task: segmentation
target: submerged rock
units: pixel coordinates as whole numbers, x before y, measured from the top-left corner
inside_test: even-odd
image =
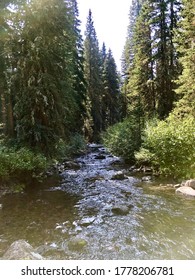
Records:
[[[87,244],[87,241],[85,239],[76,237],[74,238],[70,240],[69,240],[68,244],[68,248],[71,250],[75,251],[79,251],[83,249]]]
[[[121,172],[119,172],[112,176],[111,180],[123,180],[128,178],[127,175],[126,177],[124,173],[120,171]]]
[[[183,187],[178,187],[180,188],[176,189],[176,193],[179,193],[187,196],[191,196],[195,197],[195,190],[193,188],[186,186],[181,186]]]
[[[63,166],[64,165],[63,167],[66,169],[71,169],[76,170],[80,169],[80,165],[77,163],[73,161],[66,161],[68,162],[64,162]]]
[[[98,154],[100,155],[95,156],[95,159],[100,159],[98,160],[106,159],[106,156],[102,154]]]
[[[95,217],[87,217],[85,218],[84,218],[78,223],[82,226],[86,226],[86,227],[90,225],[95,221]]]
[[[44,259],[29,243],[24,240],[18,240],[11,244],[11,245],[7,251],[3,256],[3,259],[8,260],[42,260]]]
[[[112,212],[116,215],[127,215],[132,207],[134,206],[130,205],[116,205],[112,208]]]
[[[152,177],[150,176],[143,176],[141,180],[145,182],[150,182],[152,179]]]

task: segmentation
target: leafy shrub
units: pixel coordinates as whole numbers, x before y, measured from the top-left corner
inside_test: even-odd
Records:
[[[69,142],[69,150],[71,154],[77,154],[82,152],[85,151],[86,147],[86,143],[84,138],[81,134],[77,133],[75,134],[71,137],[71,138]]]
[[[10,178],[13,177],[17,177],[21,175],[28,174],[35,174],[40,172],[46,169],[47,165],[47,161],[45,157],[41,154],[36,153],[36,154],[26,148],[22,148],[18,150],[13,149],[2,146],[0,148],[0,176],[1,180],[5,180]]]
[[[124,157],[123,158],[127,161],[135,161],[134,152],[138,150],[140,146],[140,135],[139,126],[135,120],[133,119],[127,118],[129,119],[126,119],[122,122],[118,123],[113,126],[109,127],[105,133],[103,133],[102,137],[104,145],[108,148],[109,151],[118,156]]]
[[[65,141],[61,139],[56,143],[55,150],[55,158],[57,158],[59,160],[66,158],[64,157],[69,157],[75,155],[76,155],[86,150],[86,143],[84,138],[81,134],[77,133],[73,135],[72,135],[69,140]]]
[[[142,147],[138,152],[135,152],[135,155],[136,161],[138,165],[145,165],[149,164],[148,165],[152,163],[154,157],[154,153],[153,155],[149,150]]]
[[[146,128],[145,135],[144,147],[149,151],[152,156],[152,161],[153,165],[158,165],[162,173],[169,174],[177,176],[190,177],[195,177],[195,125],[194,118],[190,116],[182,119],[178,119],[172,115],[166,120],[164,121],[159,121],[157,125],[150,125]]]

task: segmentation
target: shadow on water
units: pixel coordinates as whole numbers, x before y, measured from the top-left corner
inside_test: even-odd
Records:
[[[0,212],[0,256],[4,253],[13,241],[24,238],[44,256],[51,259],[195,259],[195,200],[177,196],[174,189],[164,189],[155,186],[160,183],[155,181],[144,183],[128,171],[119,158],[112,156],[101,146],[91,144],[89,153],[76,159],[72,166],[62,168],[60,182],[50,179],[43,185],[35,185],[21,194],[7,195],[1,198],[0,202],[3,206]]]

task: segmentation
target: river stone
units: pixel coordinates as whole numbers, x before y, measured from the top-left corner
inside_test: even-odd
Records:
[[[143,176],[141,180],[145,182],[150,182],[152,179],[152,177],[150,176]]]
[[[80,165],[77,163],[73,161],[66,161],[68,162],[64,162],[64,164],[63,164],[65,169],[71,169],[76,170],[80,169]]]
[[[95,155],[95,159],[100,159],[98,160],[106,159],[106,156],[101,154],[100,154],[96,156]]]
[[[188,180],[185,182],[185,186],[188,187],[190,187],[194,189],[195,187],[195,179],[189,179],[191,180]]]
[[[152,168],[144,166],[143,168],[143,172],[146,174],[152,174],[153,172]]]
[[[112,212],[116,215],[127,215],[132,207],[134,206],[130,205],[126,206],[128,205],[116,205],[112,207]]]
[[[113,158],[113,161],[109,164],[112,166],[118,165],[123,163],[121,159],[119,159]]]
[[[97,175],[97,176],[92,177],[87,179],[88,181],[89,182],[95,183],[93,182],[97,181],[100,181],[104,179],[104,177],[102,176]]]
[[[126,237],[125,242],[127,245],[132,245],[133,241],[131,237]]]
[[[119,172],[112,176],[111,180],[123,180],[128,178],[124,175],[124,173],[120,171],[121,172]]]
[[[20,240],[13,242],[7,251],[3,256],[3,259],[10,260],[42,260],[44,259],[40,254],[36,252],[32,246],[24,240]]]
[[[79,251],[83,249],[87,244],[87,241],[85,239],[76,237],[74,238],[70,240],[69,240],[68,244],[68,248],[71,250],[75,251]]]
[[[176,184],[175,183],[174,188],[178,188],[181,187],[181,184]]]
[[[193,188],[185,186],[181,186],[183,187],[178,187],[180,188],[176,189],[176,193],[180,193],[184,195],[191,196],[195,197],[195,190]]]
[[[84,218],[78,223],[82,226],[86,226],[86,227],[90,225],[95,221],[95,217],[87,217],[85,218]]]

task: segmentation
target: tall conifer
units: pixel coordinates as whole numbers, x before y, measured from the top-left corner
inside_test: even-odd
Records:
[[[119,79],[116,65],[111,49],[109,49],[105,59],[104,61],[103,76],[104,94],[103,103],[102,105],[104,109],[103,112],[103,118],[104,128],[105,128],[112,125],[118,121],[119,121],[119,114],[120,116],[119,107]]]
[[[85,77],[87,85],[87,98],[86,102],[87,116],[85,120],[85,133],[87,138],[91,141],[97,140],[102,129],[102,117],[101,113],[102,109],[101,107],[102,93],[101,65],[101,58],[98,41],[93,21],[92,14],[91,10],[89,10],[89,14],[87,20],[85,35],[84,48],[84,53],[85,63],[84,65]]]
[[[188,114],[192,114],[195,118],[195,82],[194,84],[195,78],[195,12],[194,14],[195,8],[195,0],[183,0],[183,6],[180,23],[179,22],[179,27],[176,31],[176,41],[178,45],[178,50],[181,56],[180,61],[182,65],[183,69],[182,73],[179,78],[177,82],[179,86],[176,92],[179,95],[180,99],[176,105],[175,113],[182,117]]]

